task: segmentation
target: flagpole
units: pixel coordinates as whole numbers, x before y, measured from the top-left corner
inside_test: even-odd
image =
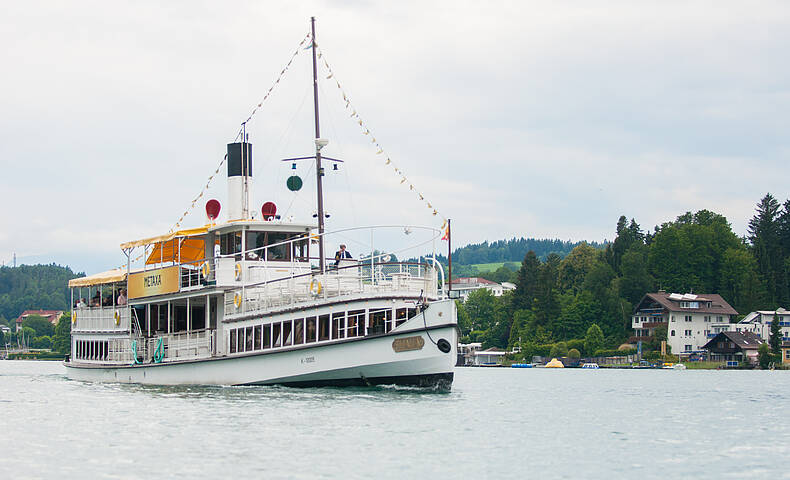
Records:
[[[321,161],[321,145],[317,142],[320,138],[319,106],[318,99],[318,87],[317,70],[316,49],[317,47],[315,29],[315,17],[311,17],[312,66],[313,82],[314,112],[316,148],[316,170],[317,192],[317,210],[319,237],[319,265],[322,275],[325,271],[324,230],[325,232],[322,178],[324,174]]]
[[[451,244],[452,246],[451,239],[451,219],[447,219],[447,224],[448,249],[448,277],[449,281],[448,292],[448,297],[450,297],[450,292],[452,288],[452,249]]]

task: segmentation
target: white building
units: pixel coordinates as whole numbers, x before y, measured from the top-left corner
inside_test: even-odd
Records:
[[[465,301],[472,291],[484,288],[489,290],[494,296],[501,296],[506,291],[513,290],[515,289],[515,285],[511,283],[505,283],[501,284],[479,277],[460,277],[452,279],[451,286],[453,291],[458,292],[459,298]]]
[[[648,341],[655,333],[656,328],[662,325],[667,327],[667,343],[673,354],[684,355],[702,351],[702,347],[719,332],[731,330],[731,322],[738,313],[719,294],[681,294],[660,292],[646,294],[636,307],[632,316],[632,324],[635,334],[631,341]]]
[[[470,365],[479,366],[487,366],[502,365],[506,354],[508,353],[503,350],[494,347],[484,350],[477,350],[472,352]]]
[[[755,334],[765,341],[770,340],[771,328],[775,315],[779,317],[783,341],[790,341],[790,312],[782,308],[779,308],[775,311],[758,311],[752,312],[747,315],[739,322],[733,325],[731,330],[739,332],[750,332]]]

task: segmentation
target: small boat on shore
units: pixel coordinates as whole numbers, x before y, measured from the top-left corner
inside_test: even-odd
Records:
[[[533,364],[529,363],[515,363],[511,365],[511,368],[533,368]]]

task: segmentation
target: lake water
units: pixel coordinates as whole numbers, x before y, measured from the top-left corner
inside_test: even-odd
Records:
[[[358,478],[626,478],[788,478],[790,470],[784,463],[790,450],[790,372],[537,369],[457,369],[452,393],[436,393],[393,388],[323,389],[294,389],[278,387],[156,387],[84,383],[67,380],[63,367],[57,362],[0,361],[0,433],[4,442],[0,458],[0,478]]]

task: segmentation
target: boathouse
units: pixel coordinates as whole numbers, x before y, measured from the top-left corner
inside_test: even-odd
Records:
[[[702,348],[708,351],[709,360],[714,361],[729,362],[734,361],[741,362],[745,360],[752,364],[757,363],[758,349],[763,342],[760,337],[750,332],[741,332],[727,331],[718,333],[707,343]]]

